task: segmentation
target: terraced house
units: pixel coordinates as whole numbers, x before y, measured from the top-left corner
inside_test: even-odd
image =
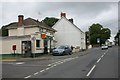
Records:
[[[19,54],[23,54],[27,56],[32,56],[30,55],[37,54],[46,53],[50,51],[50,48],[55,46],[56,40],[54,38],[54,34],[56,31],[56,30],[46,25],[43,21],[39,22],[40,21],[30,18],[24,19],[24,16],[23,15],[19,15],[18,18],[18,22],[14,22],[7,25],[6,26],[8,30],[9,35],[6,37],[2,37],[2,52],[0,53],[5,54],[14,54],[12,53]]]

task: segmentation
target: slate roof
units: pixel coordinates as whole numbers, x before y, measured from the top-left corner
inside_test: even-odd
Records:
[[[23,21],[23,26],[26,27],[39,27],[53,31],[57,32],[56,31],[56,30],[52,28],[47,25],[42,21],[40,22],[37,20],[30,18],[28,18]],[[7,25],[6,24],[7,29],[9,29],[18,28],[19,26],[18,27],[18,22],[15,22],[11,23]]]

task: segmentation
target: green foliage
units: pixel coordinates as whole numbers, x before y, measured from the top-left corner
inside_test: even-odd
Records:
[[[120,30],[119,30],[116,35],[115,38],[119,38],[120,32]]]
[[[90,39],[90,43],[93,44],[99,44],[97,42],[97,38],[101,39],[100,40],[100,44],[104,44],[106,40],[110,38],[111,32],[111,30],[107,28],[103,28],[103,26],[102,25],[97,23],[98,24],[92,24],[89,29]]]
[[[52,27],[59,19],[51,17],[52,18],[47,17],[43,20],[48,26]]]
[[[3,26],[0,31],[1,34],[0,35],[4,36],[8,36],[8,29],[6,29],[6,26]]]
[[[120,34],[120,30],[119,30],[114,38],[115,38],[116,42],[115,40],[116,44],[118,44],[120,47],[120,36],[119,38]]]

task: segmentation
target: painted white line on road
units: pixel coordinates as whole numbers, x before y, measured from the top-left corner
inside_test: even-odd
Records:
[[[51,68],[46,68],[46,70],[49,70]]]
[[[36,73],[33,74],[36,75],[40,72],[36,72]]]
[[[58,63],[61,64],[65,62],[63,62]]]
[[[28,78],[32,77],[31,76],[30,74],[29,76],[25,77],[25,79]]]
[[[24,62],[17,62],[19,63],[15,63],[19,65],[20,64],[24,64]]]
[[[75,57],[76,59],[80,57]]]
[[[89,76],[96,66],[97,65],[94,65],[91,70],[90,70],[86,76]]]
[[[105,52],[104,55],[106,54]]]
[[[51,64],[46,65],[49,66],[51,66]]]
[[[100,57],[97,62],[98,63],[101,59]]]
[[[39,72],[44,72],[46,70],[42,70]]]
[[[63,61],[59,61],[46,65],[48,66],[52,66],[53,65],[58,64]]]
[[[55,66],[52,66],[48,68],[53,68]]]
[[[58,65],[55,65],[57,64],[53,65],[54,67]]]
[[[104,55],[101,56],[101,57],[102,58]]]

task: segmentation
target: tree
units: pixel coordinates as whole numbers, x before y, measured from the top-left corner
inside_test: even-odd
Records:
[[[52,17],[51,18],[47,17],[43,20],[48,26],[52,27],[59,19]]]
[[[101,31],[101,35],[100,36],[101,40],[101,44],[104,44],[107,39],[110,39],[111,35],[111,33],[110,29],[106,28],[103,28]]]
[[[114,44],[118,44],[120,47],[120,30],[119,30],[114,38],[115,38],[115,42],[117,43]]]
[[[6,26],[2,26],[1,30],[0,31],[2,36],[8,36],[8,29],[6,29]]]
[[[98,44],[97,39],[100,39],[100,44],[104,44],[106,40],[110,38],[111,33],[110,29],[106,28],[102,28],[104,27],[100,24],[98,23],[96,24],[92,24],[89,28],[89,32],[90,36],[89,34],[90,40],[90,44],[94,44],[92,45],[97,44]]]

